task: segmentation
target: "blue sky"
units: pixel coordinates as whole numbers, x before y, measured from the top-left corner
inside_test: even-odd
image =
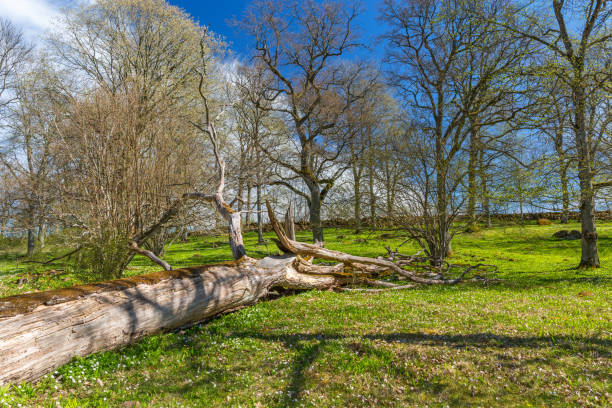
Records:
[[[231,27],[228,23],[233,17],[240,18],[251,1],[249,0],[227,0],[220,6],[218,1],[196,0],[168,0],[170,4],[176,5],[184,10],[196,19],[201,24],[206,25],[213,31],[224,36],[231,44],[231,49],[236,53],[243,56],[249,53],[252,42],[250,38],[246,38],[233,27]],[[368,43],[384,32],[384,27],[377,21],[379,0],[366,0],[362,2],[362,14],[359,19],[358,24],[363,37],[364,42]]]
[[[246,38],[227,22],[234,17],[240,18],[252,0],[227,0],[223,2],[208,0],[165,0],[183,9],[201,24],[209,26],[211,30],[224,36],[231,44],[232,50],[239,56],[246,56],[253,44],[250,38]],[[88,3],[94,0],[0,0],[0,16],[7,17],[22,29],[29,39],[36,42],[41,34],[47,30],[52,29],[61,14],[60,9],[66,7],[70,8],[78,4]],[[384,33],[384,25],[377,20],[379,6],[382,0],[361,0],[362,8],[362,13],[357,22],[364,43],[371,44],[372,40]],[[382,55],[382,47],[375,47],[373,52],[377,55]]]

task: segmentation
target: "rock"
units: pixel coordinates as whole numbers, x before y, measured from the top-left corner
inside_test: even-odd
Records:
[[[555,232],[553,235],[554,238],[566,240],[576,240],[581,239],[581,235],[580,231],[574,230],[570,231],[566,230],[562,230]]]

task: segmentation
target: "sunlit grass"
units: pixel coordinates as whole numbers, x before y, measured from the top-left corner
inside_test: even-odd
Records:
[[[486,285],[470,283],[449,287],[429,287],[377,294],[323,292],[313,291],[265,302],[213,320],[181,332],[155,335],[118,351],[99,353],[70,363],[39,382],[0,388],[0,406],[105,407],[138,401],[143,406],[168,407],[264,407],[497,406],[611,406],[612,368],[612,224],[599,224],[601,269],[575,271],[579,258],[580,241],[558,241],[551,238],[553,231],[579,226],[500,226],[473,234],[459,235],[453,243],[453,263],[489,262],[498,265],[500,282]],[[325,246],[360,255],[383,256],[385,245],[396,246],[404,240],[399,232],[385,231],[355,235],[349,230],[327,229]],[[166,258],[173,266],[185,266],[227,260],[232,258],[224,236],[191,239],[171,247]],[[0,263],[1,293],[6,294],[66,285],[78,281],[78,271],[19,285],[12,283],[22,276],[39,274],[44,268],[5,258]],[[277,252],[273,244],[257,247],[255,233],[244,236],[249,255],[258,257]],[[134,259],[128,274],[157,270],[146,259]],[[301,230],[297,238],[308,241],[310,232]],[[403,252],[410,253],[417,249],[406,244]]]

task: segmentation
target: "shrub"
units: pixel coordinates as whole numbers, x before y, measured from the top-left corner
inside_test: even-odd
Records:
[[[543,226],[547,225],[551,225],[551,220],[547,218],[539,218],[537,221],[538,225]]]
[[[469,224],[468,224],[465,230],[468,233],[476,233],[481,231],[481,229],[479,225],[475,223],[471,223]]]
[[[130,260],[130,251],[127,244],[128,238],[116,233],[105,231],[101,235],[97,240],[91,240],[84,249],[80,262],[81,269],[84,274],[84,280],[91,281],[99,281],[119,278],[123,276],[123,272]]]

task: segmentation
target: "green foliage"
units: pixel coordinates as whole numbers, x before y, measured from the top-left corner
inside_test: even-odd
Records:
[[[99,281],[119,278],[123,276],[123,272],[129,261],[130,252],[127,245],[128,241],[127,236],[110,231],[103,231],[99,239],[90,242],[84,250],[83,256],[77,256],[77,264],[78,270],[82,271],[84,281]]]

